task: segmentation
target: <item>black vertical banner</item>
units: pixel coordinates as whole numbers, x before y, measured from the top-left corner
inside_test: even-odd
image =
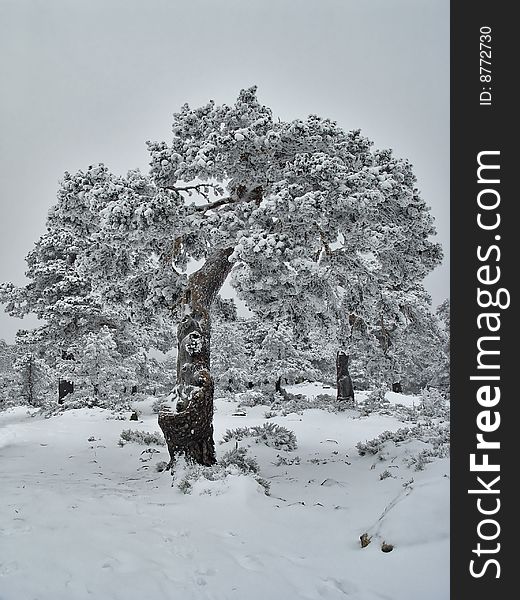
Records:
[[[517,504],[511,485],[520,477],[505,460],[516,456],[518,387],[513,385],[515,355],[520,353],[513,345],[517,328],[515,314],[517,303],[512,291],[513,279],[520,271],[517,262],[520,229],[515,220],[518,191],[513,189],[513,182],[520,174],[512,147],[518,128],[518,109],[513,112],[515,65],[517,35],[511,2],[474,0],[470,2],[451,2],[451,199],[452,395],[451,597],[455,600],[490,600],[514,595],[519,571],[513,568],[513,556],[517,554],[517,527],[511,515]],[[516,360],[516,381],[520,379],[519,356]]]

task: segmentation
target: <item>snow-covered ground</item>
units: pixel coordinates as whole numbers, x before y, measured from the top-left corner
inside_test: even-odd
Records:
[[[178,600],[294,600],[298,599],[401,600],[447,600],[449,596],[449,459],[437,459],[420,472],[406,466],[406,454],[417,452],[417,442],[401,443],[384,462],[372,455],[359,456],[354,445],[404,425],[394,417],[374,414],[359,418],[355,412],[336,414],[318,410],[268,419],[296,432],[299,447],[291,453],[252,443],[249,451],[260,463],[261,475],[272,484],[269,497],[251,477],[237,475],[196,487],[189,496],[173,486],[170,474],[155,471],[156,462],[168,459],[165,446],[156,446],[157,453],[143,453],[145,447],[130,443],[121,448],[117,443],[122,429],[158,430],[156,417],[143,402],[140,423],[117,420],[101,409],[73,410],[48,419],[29,415],[23,407],[0,413],[1,510],[0,515],[0,600]],[[233,416],[237,404],[223,400],[216,401],[215,436],[218,441],[227,429],[265,423],[265,407],[247,408],[247,416]],[[331,391],[318,386],[295,386],[294,391],[312,395]],[[412,405],[418,399],[392,393],[390,402]],[[373,538],[362,550],[359,539],[365,531]],[[381,552],[382,541],[395,546],[392,552]],[[219,456],[233,443],[217,444]]]

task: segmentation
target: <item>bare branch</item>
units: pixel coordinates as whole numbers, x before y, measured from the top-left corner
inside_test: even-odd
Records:
[[[222,193],[222,188],[220,185],[212,183],[202,183],[185,186],[160,186],[164,189],[181,193],[186,193],[190,196],[194,191],[198,193],[209,201],[209,189],[212,189],[217,195]]]
[[[243,203],[254,201],[258,206],[263,198],[263,190],[261,186],[258,186],[252,189],[248,190],[243,186],[238,186],[236,190],[236,196],[232,196],[219,199],[204,205],[195,206],[196,211],[205,212],[219,207],[225,205],[243,202]]]

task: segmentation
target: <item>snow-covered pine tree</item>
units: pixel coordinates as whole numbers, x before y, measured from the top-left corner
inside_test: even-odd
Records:
[[[450,391],[450,330],[451,314],[450,299],[445,299],[436,309],[436,315],[438,326],[439,335],[441,343],[442,356],[437,367],[434,371],[430,384],[438,388],[449,395]]]
[[[0,340],[0,408],[7,405],[16,398],[16,374],[14,368],[14,363],[16,359],[16,349],[14,345],[6,343],[5,340]]]
[[[17,357],[14,366],[19,397],[22,402],[34,407],[43,405],[45,392],[48,388],[48,368],[44,361],[31,352],[26,352]]]
[[[248,349],[247,333],[248,333],[247,323],[240,319],[231,321],[215,319],[213,323],[212,340],[212,346],[216,349],[212,358],[212,368],[217,388],[223,392],[239,392],[249,388],[253,382],[251,359]]]
[[[215,463],[212,422],[214,385],[210,370],[211,305],[231,270],[233,287],[254,311],[269,322],[292,323],[300,334],[339,323],[338,344],[344,344],[349,319],[344,306],[351,312],[384,289],[402,289],[425,276],[440,260],[440,248],[428,239],[434,232],[433,221],[416,188],[411,164],[393,156],[391,150],[375,150],[359,131],[344,132],[335,122],[315,116],[288,122],[273,118],[271,110],[258,102],[255,87],[241,92],[234,106],[209,104],[195,110],[186,105],[174,117],[172,143],[150,142],[151,168],[149,176],[133,170],[124,177],[111,174],[103,164],[64,177],[51,217],[74,239],[79,239],[88,252],[79,253],[74,261],[79,275],[92,278],[94,289],[133,318],[148,322],[153,316],[174,314],[178,321],[177,410],[158,414],[173,462],[180,453],[201,464]],[[190,260],[202,261],[202,267],[190,274],[187,268]]]
[[[52,376],[52,372],[43,358],[44,348],[38,331],[34,332],[32,331],[20,330],[17,334],[15,348],[15,359],[13,363],[13,368],[15,375],[15,392],[18,400],[25,404],[35,407],[43,405],[50,391]]]
[[[326,354],[323,342],[323,332],[312,335],[312,342],[307,338],[299,337],[291,326],[278,323],[269,323],[253,315],[246,318],[236,316],[236,310],[232,314],[232,318],[223,317],[220,309],[212,309],[212,369],[217,387],[223,392],[240,392],[252,388],[270,393],[282,390],[284,385],[296,383],[305,380],[315,380],[327,378],[323,370],[329,371],[334,352]]]
[[[134,361],[134,355],[122,356],[118,349],[113,333],[107,326],[103,326],[97,331],[91,331],[80,336],[76,342],[68,346],[64,356],[72,355],[75,359],[71,360],[64,359],[58,360],[57,369],[61,380],[74,381],[74,400],[84,400],[91,404],[106,406],[116,405],[126,397],[130,397],[132,388],[138,386],[137,371]]]
[[[35,314],[45,323],[31,334],[34,339],[38,338],[39,358],[45,360],[56,376],[55,387],[60,402],[71,392],[76,391],[76,398],[89,397],[100,384],[100,369],[112,374],[114,379],[112,391],[126,388],[130,392],[142,363],[142,351],[152,345],[167,347],[171,343],[173,331],[171,323],[166,324],[155,318],[145,322],[135,323],[126,309],[116,302],[107,302],[97,291],[92,278],[92,271],[83,268],[85,258],[94,252],[88,237],[76,235],[63,226],[59,216],[51,209],[47,222],[47,230],[27,256],[27,276],[29,283],[23,287],[8,283],[0,284],[0,300],[6,303],[6,311],[15,316],[22,317],[29,313]],[[86,348],[95,349],[96,360],[107,359],[106,367],[92,368],[92,356],[87,353]],[[122,398],[120,392],[111,396],[114,401]],[[116,381],[126,377],[128,381],[121,386]],[[106,390],[108,380],[101,387]]]
[[[311,362],[312,356],[310,348],[304,346],[303,342],[297,340],[291,328],[281,323],[265,327],[264,335],[261,340],[259,346],[254,353],[252,359],[253,380],[257,384],[271,389],[276,392],[283,392],[283,386],[305,380],[316,380],[320,374]]]
[[[444,387],[449,376],[449,332],[446,340],[446,330],[437,316],[431,312],[429,297],[423,287],[419,285],[405,294],[385,294],[384,311],[381,315],[381,323],[355,328],[352,341],[354,359],[352,373],[362,388],[369,389],[375,386],[384,386],[389,390],[394,382],[399,382],[405,392],[414,393],[429,385]]]

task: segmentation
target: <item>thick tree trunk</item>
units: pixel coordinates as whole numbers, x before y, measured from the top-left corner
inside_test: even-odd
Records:
[[[65,397],[70,394],[74,392],[74,383],[70,381],[59,379],[58,382],[58,404],[63,404]],[[74,360],[74,355],[63,350],[62,351],[62,360]]]
[[[160,411],[159,416],[159,425],[165,437],[170,455],[170,467],[174,466],[177,456],[184,455],[188,461],[204,465],[210,465],[216,463],[213,435],[213,404],[214,386],[210,371],[210,336],[211,332],[210,313],[211,305],[231,269],[231,264],[228,259],[233,249],[224,249],[217,252],[208,259],[202,268],[189,277],[187,289],[182,300],[183,315],[177,331],[178,341],[176,400],[176,411]]]
[[[342,409],[354,407],[355,403],[353,383],[349,373],[348,365],[349,357],[344,351],[340,350],[337,354],[336,360],[337,376],[337,399],[338,407]]]
[[[282,387],[282,378],[281,376],[276,380],[275,385],[275,392],[281,394],[282,396],[285,400],[289,400],[291,399],[291,395]]]

